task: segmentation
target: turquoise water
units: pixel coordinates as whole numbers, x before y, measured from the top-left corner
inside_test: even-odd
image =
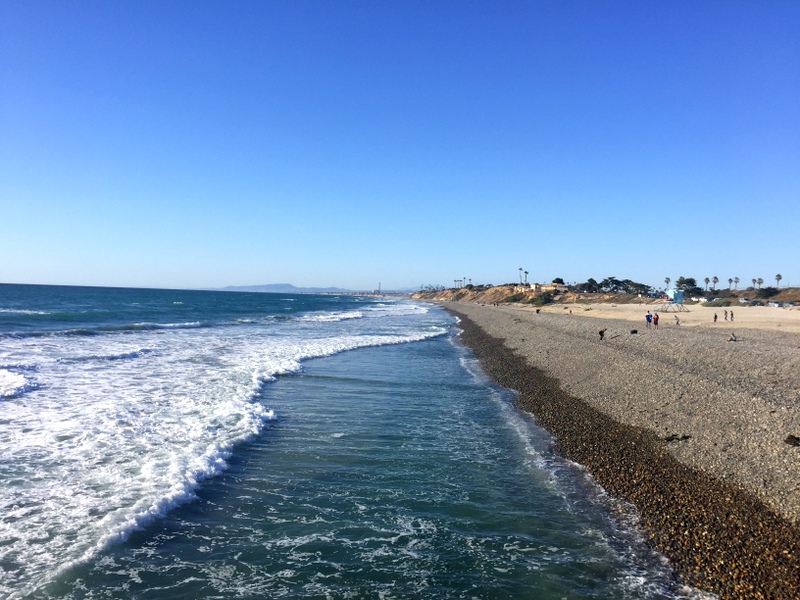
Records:
[[[0,597],[65,598],[660,598],[702,597],[674,583],[666,561],[643,545],[630,510],[607,497],[579,467],[552,454],[550,436],[513,406],[511,393],[489,382],[459,342],[454,319],[436,307],[388,298],[0,286]]]

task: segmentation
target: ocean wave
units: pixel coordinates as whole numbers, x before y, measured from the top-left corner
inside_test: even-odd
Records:
[[[39,371],[39,365],[33,364],[6,364],[4,365],[0,365],[0,369],[3,369],[13,371]]]
[[[0,333],[0,339],[6,338],[11,339],[44,338],[62,336],[88,337],[109,334],[158,330],[193,329],[209,327],[213,324],[197,321],[180,323],[160,323],[144,322],[113,325],[106,325],[94,327],[79,327],[75,328],[46,330],[31,332],[8,332]]]
[[[52,574],[56,577],[79,565],[90,561],[109,547],[126,541],[132,534],[165,517],[171,510],[196,499],[196,493],[203,482],[224,472],[228,467],[227,462],[235,446],[258,433],[266,423],[275,419],[274,411],[265,409],[259,405],[253,405],[254,416],[258,424],[253,429],[238,437],[210,444],[204,453],[190,460],[183,470],[175,473],[169,489],[150,499],[142,498],[131,510],[119,509],[106,514],[97,525],[101,533],[99,539],[88,547],[79,557],[63,562]]]
[[[0,367],[0,398],[15,398],[39,388],[39,385],[25,377],[23,373],[16,373],[6,368]]]
[[[388,304],[381,303],[364,309],[371,316],[410,316],[427,314],[430,309],[426,306],[420,304],[404,303]]]
[[[330,356],[344,352],[361,348],[404,344],[421,341],[446,334],[448,330],[443,327],[433,327],[428,330],[403,334],[380,334],[344,336],[331,338],[327,340],[318,340],[304,348],[299,348],[296,358],[299,366],[300,361]],[[273,375],[287,374],[280,372]]]
[[[374,305],[360,308],[356,310],[342,311],[323,311],[316,313],[309,313],[298,317],[298,320],[306,322],[335,322],[353,319],[395,317],[423,315],[429,313],[429,308],[423,305],[408,303],[378,303]]]
[[[95,550],[101,550],[114,543],[127,540],[131,533],[141,529],[155,520],[162,518],[171,510],[194,499],[196,491],[203,482],[220,474],[227,469],[227,461],[230,457],[235,446],[258,432],[252,431],[240,437],[217,444],[211,444],[204,454],[192,460],[180,477],[176,478],[169,490],[147,506],[122,517],[113,513],[106,516],[102,523],[106,532],[99,541]],[[256,410],[259,423],[258,430],[266,423],[275,419],[274,410]]]
[[[104,361],[127,360],[141,358],[154,352],[154,350],[147,348],[141,348],[134,351],[105,355],[91,355],[76,357],[64,357],[57,359],[57,362],[64,363],[73,363],[91,361]]]
[[[22,515],[13,529],[20,540],[11,546],[26,557],[26,564],[11,575],[19,581],[51,581],[51,575],[90,560],[109,546],[126,540],[132,533],[165,516],[172,508],[193,500],[203,482],[222,473],[237,445],[257,434],[276,416],[263,403],[267,386],[278,377],[301,372],[305,361],[365,347],[409,343],[448,333],[446,328],[409,324],[391,334],[357,326],[300,323],[297,316],[276,318],[274,327],[268,319],[257,314],[252,325],[229,321],[206,326],[198,321],[171,324],[141,323],[94,328],[89,335],[138,331],[141,335],[80,338],[87,333],[48,333],[62,336],[39,343],[20,341],[11,346],[48,348],[37,376],[45,383],[35,407],[17,402],[14,426],[33,428],[20,455],[28,457],[32,471],[41,464],[56,465],[26,493],[32,503],[45,507],[59,499],[57,515],[40,512]],[[35,385],[21,369],[6,368],[2,391],[20,393]],[[358,318],[358,310],[304,315],[338,319]],[[61,534],[41,544],[34,534],[46,527]],[[148,336],[145,332],[162,329],[193,329],[176,335]],[[8,494],[5,506],[19,502],[19,497]],[[22,362],[9,356],[3,363]]]
[[[121,326],[120,328],[124,330],[139,330],[162,329],[179,329],[207,327],[210,325],[199,321],[191,321],[193,322],[175,323],[164,323],[166,324],[144,322]]]
[[[16,314],[25,315],[48,315],[53,314],[46,311],[34,310],[22,309],[8,308],[4,308],[0,307],[0,313]]]
[[[358,319],[363,318],[364,314],[360,311],[345,311],[343,312],[328,312],[303,315],[298,320],[306,322],[335,322],[353,319]]]

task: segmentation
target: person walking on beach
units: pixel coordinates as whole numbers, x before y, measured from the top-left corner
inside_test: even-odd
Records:
[[[714,324],[715,322],[716,324],[718,317],[717,313],[714,313],[713,320]]]
[[[733,322],[734,318],[734,314],[732,310],[730,312],[730,321]]]
[[[680,326],[680,320],[678,316],[679,315],[675,315],[675,324],[676,326]]]
[[[728,311],[726,310],[724,310],[724,321],[727,321],[728,319]]]
[[[656,330],[658,329],[658,326],[659,316],[657,312],[656,311],[653,315],[652,320],[653,318],[653,325]]]
[[[652,319],[653,318],[649,310],[648,310],[645,316],[646,322],[646,327],[649,329],[651,327]]]
[[[603,341],[606,330],[606,328],[604,328],[599,331],[600,341]]]

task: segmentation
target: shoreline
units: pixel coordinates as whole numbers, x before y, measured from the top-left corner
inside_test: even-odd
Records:
[[[694,438],[700,433],[685,434],[684,421],[673,419],[663,432],[645,419],[630,418],[631,397],[618,402],[632,391],[616,376],[611,387],[600,385],[599,394],[610,403],[620,402],[622,413],[615,414],[597,398],[582,398],[581,385],[597,386],[595,381],[581,382],[588,372],[615,371],[611,364],[628,362],[629,358],[649,359],[647,348],[575,343],[575,338],[559,337],[561,329],[573,326],[596,333],[597,320],[559,315],[546,329],[537,314],[449,302],[444,308],[461,319],[462,343],[473,351],[485,371],[500,385],[518,391],[518,406],[534,415],[538,422],[555,436],[557,450],[569,459],[584,465],[603,488],[612,495],[635,505],[650,543],[670,560],[679,578],[690,585],[718,594],[722,598],[796,598],[800,583],[800,531],[793,510],[796,492],[777,502],[765,502],[770,494],[755,493],[745,473],[719,471]],[[645,414],[652,408],[638,398],[641,387],[661,388],[662,378],[645,378],[650,384],[639,382],[632,402]],[[560,374],[547,367],[560,364],[568,360],[571,366]],[[788,472],[796,477],[795,463],[789,460]],[[693,451],[701,460],[688,458]],[[560,352],[569,341],[569,351]]]

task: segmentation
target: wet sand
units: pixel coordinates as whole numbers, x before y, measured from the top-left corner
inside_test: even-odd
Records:
[[[800,336],[783,322],[770,320],[783,310],[765,307],[762,325],[742,328],[736,342],[728,342],[729,331],[702,322],[674,325],[662,314],[658,331],[646,328],[643,315],[653,307],[592,305],[591,317],[572,307],[548,306],[538,314],[528,308],[445,303],[445,307],[462,318],[463,342],[477,354],[487,372],[502,385],[519,391],[519,404],[554,434],[560,452],[585,466],[611,494],[635,504],[653,545],[669,557],[681,578],[692,585],[715,592],[724,598],[800,598],[800,447],[787,443],[793,435],[800,438]],[[744,322],[746,313],[760,307],[744,307],[734,316]],[[606,329],[605,340],[600,340],[598,330]]]

